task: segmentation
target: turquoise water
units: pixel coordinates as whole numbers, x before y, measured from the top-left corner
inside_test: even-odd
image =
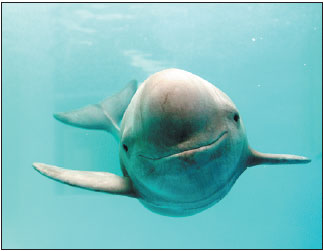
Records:
[[[322,51],[322,15],[321,4],[3,4],[2,15],[3,42],[2,123],[2,234],[3,248],[236,248],[322,248],[322,242]],[[58,122],[51,116],[55,112],[69,110],[99,101],[119,91],[133,77],[141,82],[154,72],[171,67],[181,68],[203,77],[228,94],[236,104],[244,121],[250,145],[256,149],[265,152],[298,154],[312,158],[312,163],[304,165],[255,166],[243,173],[227,196],[212,208],[190,217],[176,218],[161,216],[148,211],[137,200],[126,197],[93,192],[55,182],[38,174],[30,165],[35,161],[53,164],[71,169],[112,172],[121,175],[118,157],[118,145],[112,136],[104,132],[87,130],[71,127]]]

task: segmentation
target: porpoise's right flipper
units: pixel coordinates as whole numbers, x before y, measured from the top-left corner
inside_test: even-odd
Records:
[[[33,163],[33,167],[39,172],[44,175],[48,177],[67,184],[97,191],[100,191],[109,193],[136,197],[132,185],[132,183],[128,177],[121,177],[112,173],[104,172],[81,171],[64,169],[59,167],[45,164],[41,163]]]
[[[119,124],[122,118],[124,113],[137,89],[137,81],[134,80],[129,82],[127,86],[121,91],[117,94],[106,99],[98,104],[94,104],[75,110],[68,112],[63,112],[54,114],[54,117],[58,120],[64,123],[75,126],[90,129],[98,129],[105,130],[111,133],[117,140],[119,137]]]

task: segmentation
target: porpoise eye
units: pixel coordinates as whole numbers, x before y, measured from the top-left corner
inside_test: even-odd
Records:
[[[239,114],[236,113],[234,116],[234,119],[237,123],[239,120]]]
[[[123,144],[123,148],[127,153],[128,151],[128,149],[127,145]]]

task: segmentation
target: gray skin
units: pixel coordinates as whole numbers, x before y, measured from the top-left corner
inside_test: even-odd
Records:
[[[99,191],[129,196],[137,198],[149,209],[159,214],[171,216],[186,216],[195,214],[204,210],[215,204],[227,194],[239,176],[250,166],[262,164],[293,164],[310,162],[308,158],[292,155],[259,153],[249,147],[244,127],[238,111],[233,103],[227,95],[205,80],[191,73],[177,69],[168,69],[151,75],[138,89],[135,81],[130,82],[127,87],[118,94],[107,99],[100,103],[69,112],[54,114],[55,118],[65,123],[80,127],[91,129],[100,129],[108,131],[120,142],[119,147],[120,164],[123,172],[123,177],[104,172],[89,172],[69,170],[54,166],[38,163],[33,164],[37,171],[51,178],[68,184]]]

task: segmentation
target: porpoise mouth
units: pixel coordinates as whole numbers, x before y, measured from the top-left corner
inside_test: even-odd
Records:
[[[189,155],[197,152],[201,152],[210,148],[214,146],[221,141],[228,132],[229,131],[224,131],[214,140],[211,143],[197,147],[186,150],[179,152],[175,153],[160,157],[150,157],[139,154],[138,156],[141,157],[152,160],[158,160],[172,157],[179,156]]]

